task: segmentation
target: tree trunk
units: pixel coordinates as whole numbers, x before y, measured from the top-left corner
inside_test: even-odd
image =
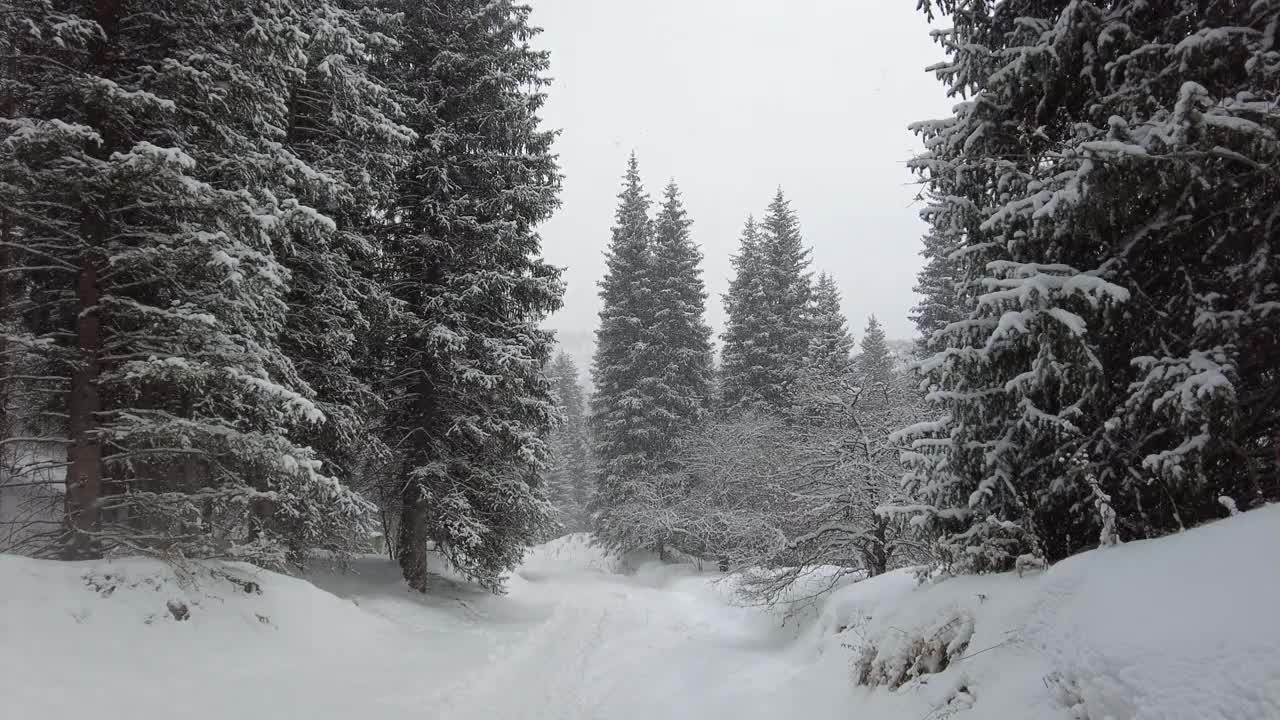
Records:
[[[72,373],[67,404],[69,440],[64,500],[66,539],[64,554],[72,558],[95,557],[101,554],[94,537],[99,526],[98,507],[102,489],[102,448],[96,431],[102,406],[98,385],[102,342],[99,309],[100,293],[96,253],[108,235],[108,219],[102,209],[87,203],[83,209],[79,232],[82,247],[75,289],[76,332],[78,357]],[[91,6],[94,18],[103,34],[93,44],[93,63],[105,77],[110,75],[107,69],[113,61],[110,44],[118,23],[116,0],[95,0]],[[117,144],[104,120],[102,108],[91,100],[85,110],[88,125],[102,130],[102,140],[90,151],[100,158],[107,158]]]
[[[68,558],[95,557],[98,553],[92,538],[98,524],[97,509],[101,488],[101,446],[95,432],[101,405],[97,384],[100,367],[98,358],[101,345],[100,325],[97,307],[99,296],[96,265],[87,251],[82,257],[76,286],[78,315],[76,330],[80,358],[73,372],[68,405],[70,438],[65,495],[65,521],[68,538],[65,553]],[[91,219],[82,224],[82,234],[91,241],[102,236],[102,224]]]
[[[426,503],[422,496],[421,490],[416,483],[407,482],[402,494],[399,538],[397,545],[399,562],[403,576],[410,587],[420,592],[426,592],[427,561],[427,544]]]
[[[887,537],[888,521],[882,517],[877,517],[875,528],[875,540],[861,550],[865,567],[868,577],[874,577],[886,573],[888,564],[888,542]]]
[[[0,275],[0,376],[8,377],[10,365],[9,349],[4,333],[9,332],[9,325],[13,320],[13,315],[10,309],[11,298],[9,292],[10,275],[6,273]],[[0,436],[6,439],[17,433],[13,426],[13,421],[9,414],[9,399],[13,392],[13,380],[0,380]],[[12,268],[11,260],[10,245],[12,240],[8,213],[0,207],[0,268]],[[0,451],[0,463],[7,467],[10,450]],[[0,103],[4,116],[11,116],[10,103]]]

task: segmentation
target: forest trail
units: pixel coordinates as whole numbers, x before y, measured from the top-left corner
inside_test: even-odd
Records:
[[[718,573],[699,573],[694,567],[648,563],[624,575],[582,536],[571,536],[533,549],[526,563],[508,579],[506,596],[491,595],[435,566],[427,595],[411,592],[386,558],[361,557],[346,571],[314,569],[304,580],[267,572],[239,563],[195,563],[177,567],[144,558],[79,562],[49,562],[0,554],[0,704],[8,716],[48,720],[94,716],[97,720],[269,718],[419,720],[736,718],[774,718],[797,713],[809,720],[847,716],[848,671],[825,672],[812,652],[792,652],[796,628],[759,609],[737,607]]]
[[[381,717],[514,718],[544,719],[775,718],[799,711],[807,718],[844,717],[840,706],[850,679],[816,671],[785,649],[794,633],[776,616],[759,609],[736,607],[719,574],[696,572],[692,567],[647,565],[632,575],[583,566],[584,548],[578,546],[556,557],[544,551],[511,578],[507,596],[494,597],[436,575],[429,595],[420,598],[403,590],[392,564],[380,559],[366,559],[355,565],[353,574],[312,577],[314,582],[385,618],[403,633],[394,645],[403,669],[380,672],[389,685],[382,698],[396,713]],[[434,668],[420,674],[415,667]]]

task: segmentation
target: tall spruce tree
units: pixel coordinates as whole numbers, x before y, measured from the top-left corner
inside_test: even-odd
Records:
[[[521,557],[525,546],[543,535],[552,515],[536,481],[548,454],[545,437],[555,418],[554,400],[543,370],[553,338],[537,324],[559,306],[563,289],[558,270],[539,259],[540,240],[534,228],[556,208],[560,176],[550,147],[555,133],[538,128],[548,55],[530,48],[529,8],[506,0],[463,0],[442,5],[403,1],[387,8],[401,13],[400,50],[380,66],[386,84],[409,98],[404,123],[418,135],[404,169],[396,175],[395,201],[386,213],[381,276],[399,308],[380,354],[387,380],[380,388],[388,405],[385,417],[386,441],[396,452],[384,471],[383,502],[399,516],[395,551],[409,585],[425,590],[427,543],[431,542],[457,570],[494,589]]]
[[[910,430],[916,445],[908,480],[947,561],[962,569],[1006,569],[1020,560],[1052,560],[1114,536],[1151,536],[1225,511],[1217,502],[1222,495],[1258,502],[1277,493],[1257,480],[1272,461],[1276,424],[1274,368],[1254,360],[1275,348],[1277,272],[1272,245],[1278,184],[1254,171],[1276,160],[1278,111],[1258,98],[1275,96],[1278,75],[1267,58],[1277,11],[1272,4],[1133,3],[1090,3],[921,3],[950,13],[956,28],[937,35],[950,59],[936,70],[950,92],[967,96],[951,118],[916,125],[927,151],[913,163],[929,186],[932,202],[925,214],[939,248],[953,261],[965,316],[936,335],[939,352],[926,364],[941,419]]]
[[[712,375],[711,331],[705,320],[706,293],[701,270],[702,253],[692,240],[689,230],[692,223],[685,211],[677,185],[672,181],[664,190],[664,201],[653,227],[653,255],[650,273],[654,307],[654,319],[651,331],[656,363],[656,403],[665,412],[663,433],[667,442],[673,442],[703,420],[709,411]]]
[[[842,372],[850,367],[850,353],[854,343],[848,329],[847,321],[841,307],[841,295],[833,277],[824,272],[820,274],[813,291],[812,328],[806,365],[812,368],[830,372]]]
[[[814,331],[811,315],[812,284],[809,270],[810,250],[804,246],[796,215],[779,188],[760,226],[749,224],[750,235],[744,233],[742,249],[735,263],[737,277],[726,299],[728,320],[724,338],[725,343],[723,373],[725,411],[732,413],[783,409],[790,404],[790,386],[804,369]]]
[[[948,233],[930,233],[925,236],[921,253],[926,262],[917,275],[917,283],[913,289],[921,300],[912,310],[910,317],[920,335],[917,345],[919,350],[932,353],[938,349],[935,335],[952,323],[961,319],[965,313],[961,289],[957,283],[958,260],[952,257],[958,237]],[[923,214],[928,222],[930,211],[926,210]]]
[[[27,469],[38,483],[65,467],[65,523],[58,537],[67,556],[82,557],[115,550],[243,557],[278,567],[298,544],[348,545],[361,536],[369,507],[327,473],[312,451],[292,441],[295,428],[324,418],[279,342],[286,325],[288,275],[274,252],[291,238],[312,238],[332,231],[332,221],[298,199],[289,188],[309,182],[316,171],[282,146],[288,79],[301,72],[301,12],[293,3],[180,3],[160,12],[136,4],[104,3],[74,7],[20,0],[0,17],[6,63],[5,114],[0,126],[5,252],[4,361],[13,371],[5,382],[24,418],[8,424],[5,445],[22,444],[40,461]]]
[[[370,209],[389,206],[396,174],[415,135],[397,122],[400,97],[371,75],[370,63],[398,52],[394,15],[376,11],[363,0],[308,0],[301,21],[307,35],[299,37],[299,48],[306,56],[305,70],[286,80],[288,88],[284,146],[316,171],[296,187],[301,199],[334,221],[327,233],[310,235],[292,234],[277,252],[289,273],[288,314],[280,345],[296,365],[300,376],[312,390],[325,420],[302,429],[298,441],[315,449],[329,471],[346,482],[360,482],[367,464],[386,461],[390,451],[371,430],[384,407],[376,389],[379,368],[370,349],[377,346],[381,321],[395,312],[390,293],[378,281],[376,270],[378,254],[377,221]]]
[[[595,388],[591,403],[599,479],[596,496],[597,535],[608,543],[621,544],[628,530],[620,524],[618,509],[643,495],[643,483],[664,461],[659,407],[654,396],[657,382],[651,329],[655,323],[656,299],[651,287],[653,258],[653,226],[648,214],[650,201],[643,188],[634,152],[628,161],[607,256],[607,272],[600,284],[601,309],[592,371]]]
[[[546,475],[547,495],[555,508],[562,528],[570,532],[586,531],[590,529],[589,506],[595,482],[592,464],[589,431],[578,367],[566,352],[560,351],[548,367],[548,374],[561,415],[561,423],[550,435],[551,458]]]
[[[857,358],[857,369],[865,380],[880,386],[887,386],[892,377],[893,363],[886,340],[884,330],[874,315],[869,317],[860,344],[860,352]]]
[[[741,236],[739,252],[731,258],[734,274],[723,300],[726,316],[726,325],[723,334],[719,377],[720,384],[719,401],[721,410],[730,413],[738,413],[749,409],[757,400],[755,389],[764,384],[763,375],[765,368],[765,346],[756,342],[756,338],[762,335],[765,318],[762,291],[762,265],[759,229],[753,217],[748,217]]]

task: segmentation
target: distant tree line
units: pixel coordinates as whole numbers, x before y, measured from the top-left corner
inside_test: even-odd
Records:
[[[880,573],[895,560],[903,523],[876,514],[875,509],[892,498],[902,468],[887,437],[901,425],[914,420],[919,397],[900,362],[896,365],[878,321],[871,317],[857,358],[834,278],[824,273],[815,278],[796,214],[779,189],[760,222],[748,218],[724,303],[727,317],[718,369],[714,364],[710,330],[703,318],[707,296],[699,267],[701,259],[676,185],[669,184],[654,217],[633,155],[624,176],[601,295],[603,301],[593,369],[592,434],[598,465],[593,524],[600,540],[623,550],[648,549],[663,554],[669,549],[719,558],[726,566],[749,567],[831,561],[837,551],[855,568],[869,561]]]

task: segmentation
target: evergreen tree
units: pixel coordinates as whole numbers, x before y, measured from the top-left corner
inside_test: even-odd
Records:
[[[1098,537],[1149,536],[1225,512],[1216,500],[1223,495],[1258,501],[1274,494],[1256,481],[1274,451],[1275,429],[1274,368],[1253,360],[1275,349],[1277,275],[1270,217],[1280,186],[1252,173],[1275,160],[1280,112],[1255,98],[1275,96],[1277,76],[1265,60],[1276,15],[1273,5],[1117,2],[1104,11],[1096,3],[1025,2],[993,4],[936,3],[956,21],[955,31],[937,35],[951,59],[937,71],[951,93],[968,96],[951,118],[916,125],[927,150],[914,164],[930,187],[934,256],[951,258],[964,316],[935,336],[939,352],[926,363],[940,420],[912,428],[916,448],[908,478],[946,561],[961,569],[1005,569],[1021,561],[1053,560],[1094,544]]]
[[[947,233],[930,233],[925,236],[921,254],[926,262],[917,275],[917,283],[913,289],[922,298],[910,316],[920,334],[919,349],[929,353],[938,349],[934,336],[952,323],[960,320],[964,314],[961,291],[957,284],[958,261],[951,256],[957,237]],[[927,222],[931,221],[931,211],[927,209],[921,214]]]
[[[618,520],[618,509],[642,496],[647,474],[654,472],[664,459],[657,403],[654,396],[656,382],[651,329],[655,323],[656,304],[650,283],[652,276],[652,224],[648,215],[650,201],[642,186],[635,154],[631,155],[624,178],[607,257],[607,271],[599,286],[602,302],[592,371],[595,389],[592,401],[594,434],[599,476],[596,498],[598,535],[607,542],[620,544],[628,531]]]
[[[588,530],[590,525],[588,510],[594,483],[589,434],[582,390],[577,366],[568,354],[560,351],[547,369],[563,422],[552,433],[550,439],[551,459],[546,477],[547,495],[556,509],[564,529],[573,532]]]
[[[777,401],[786,396],[787,367],[796,368],[802,366],[812,335],[811,311],[812,283],[809,268],[811,251],[803,245],[798,219],[779,188],[766,213],[761,229],[764,264],[765,297],[769,300],[773,320],[770,346],[774,357],[772,363],[776,371],[776,384],[765,392]]]
[[[883,329],[873,314],[869,318],[860,343],[860,352],[857,358],[857,367],[862,376],[869,382],[879,386],[886,386],[890,381],[893,370],[893,361],[888,347]]]
[[[728,322],[724,337],[725,346],[723,366],[726,410],[731,413],[782,409],[790,404],[790,384],[803,372],[814,330],[811,314],[810,250],[804,247],[797,219],[780,189],[769,207],[764,220],[758,227],[750,222],[735,267],[737,276],[726,299]]]
[[[1101,104],[1087,106],[1088,133],[1057,168],[1063,173],[1044,189],[1065,200],[1079,189],[1081,204],[1059,201],[1055,210],[1061,226],[1086,229],[1093,241],[1073,250],[1097,258],[1096,239],[1104,240],[1102,276],[1126,289],[1131,297],[1116,326],[1098,331],[1105,373],[1128,383],[1113,382],[1114,398],[1124,398],[1082,444],[1080,476],[1099,485],[1090,496],[1110,495],[1121,537],[1147,537],[1229,514],[1224,505],[1252,508],[1279,499],[1280,375],[1274,359],[1280,352],[1280,252],[1277,241],[1280,177],[1259,171],[1280,161],[1280,108],[1272,101],[1280,91],[1280,69],[1275,60],[1280,7],[1275,1],[1203,5],[1182,0],[1151,9],[1133,1],[1122,3],[1115,15],[1081,11],[1074,19],[1075,31],[1063,38],[1081,48],[1075,62],[1089,49],[1077,33],[1096,31],[1114,39],[1105,46],[1106,57],[1119,64],[1136,53],[1150,59],[1141,66],[1104,74],[1088,65],[1102,83]],[[1096,517],[1090,524],[1090,539],[1106,534]]]
[[[711,331],[704,318],[706,295],[701,269],[702,254],[690,237],[689,229],[692,223],[687,216],[674,180],[665,189],[664,202],[654,224],[653,252],[649,286],[653,292],[654,319],[651,331],[656,363],[655,401],[664,414],[665,426],[662,430],[666,441],[673,441],[703,420],[709,409],[712,372]]]
[[[726,314],[726,325],[722,337],[723,346],[721,353],[719,407],[730,413],[737,413],[749,409],[757,400],[755,389],[764,384],[765,346],[755,340],[764,334],[764,301],[762,294],[762,263],[759,231],[753,217],[748,217],[740,241],[740,250],[731,260],[735,272],[723,301]]]
[[[387,403],[385,439],[396,453],[385,467],[383,503],[399,516],[395,551],[408,583],[425,591],[427,542],[431,542],[456,569],[493,589],[520,559],[525,546],[542,536],[552,517],[536,481],[549,452],[544,439],[556,415],[551,388],[543,372],[553,338],[537,324],[559,306],[562,290],[559,271],[539,259],[540,240],[533,228],[554,210],[560,178],[551,149],[554,133],[539,129],[538,112],[545,98],[547,55],[528,46],[537,30],[528,24],[529,8],[506,0],[463,0],[442,6],[405,1],[388,8],[401,13],[400,50],[379,67],[380,78],[409,99],[404,123],[418,135],[403,170],[396,175],[395,201],[387,211],[380,281],[392,292],[398,312],[388,320],[387,343],[377,351],[387,379],[380,388]]]
[[[394,17],[372,10],[364,0],[310,1],[301,20],[306,33],[298,47],[306,56],[305,70],[286,80],[289,89],[284,145],[316,172],[295,186],[302,200],[334,221],[328,232],[308,236],[293,234],[277,252],[289,272],[288,317],[280,342],[315,395],[325,420],[305,428],[298,441],[316,449],[330,471],[347,482],[358,481],[366,464],[386,461],[390,450],[371,431],[383,406],[375,388],[378,368],[369,349],[376,346],[380,320],[394,313],[390,294],[376,280],[378,242],[372,208],[388,206],[395,176],[414,134],[392,120],[399,116],[399,97],[371,75],[370,62],[397,52]]]
[[[846,319],[841,308],[841,296],[833,278],[828,273],[821,273],[814,287],[812,317],[813,328],[806,365],[812,368],[832,372],[848,370],[853,340],[849,333]]]
[[[21,372],[9,379],[26,417],[8,427],[42,462],[34,478],[65,466],[65,525],[59,537],[68,556],[89,556],[116,549],[243,557],[278,567],[288,546],[348,547],[362,537],[369,506],[330,476],[311,450],[290,440],[297,428],[324,418],[279,341],[286,324],[287,273],[274,252],[290,238],[312,238],[331,231],[332,221],[294,197],[289,188],[309,181],[315,170],[283,148],[285,80],[301,71],[299,12],[289,2],[248,3],[182,3],[160,12],[138,5],[108,3],[71,7],[21,0],[2,16],[7,106],[0,130],[6,264],[4,362]]]

